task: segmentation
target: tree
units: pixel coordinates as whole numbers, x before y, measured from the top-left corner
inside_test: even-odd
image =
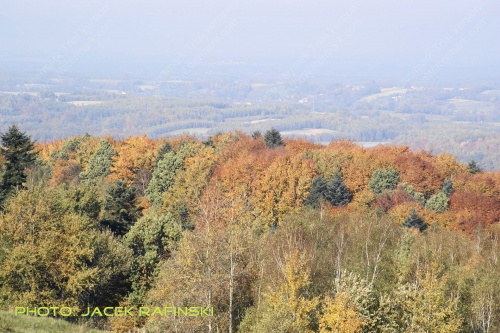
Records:
[[[471,174],[475,174],[481,172],[483,172],[482,171],[479,165],[475,160],[471,160],[468,164],[468,169]]]
[[[124,140],[118,145],[117,150],[118,155],[112,158],[113,164],[110,169],[112,173],[110,175],[108,179],[112,181],[119,179],[127,181],[129,184],[136,180],[139,170],[148,170],[152,173],[156,158],[155,143],[145,135],[138,137],[131,137]]]
[[[422,232],[427,228],[427,224],[425,222],[417,213],[415,209],[413,209],[411,214],[405,218],[405,219],[402,225],[408,228],[415,228]]]
[[[97,222],[68,208],[58,190],[43,186],[37,186],[31,189],[16,191],[5,207],[5,211],[0,217],[0,303],[4,306],[8,304],[23,304],[23,306],[38,306],[43,305],[71,307],[74,311],[91,306],[110,306],[117,305],[127,292],[128,277],[131,257],[131,251],[108,232],[100,232],[97,228]]]
[[[267,146],[271,149],[273,149],[280,146],[284,146],[284,142],[282,140],[280,132],[273,128],[265,132],[264,139],[264,141]]]
[[[181,238],[183,230],[182,226],[174,220],[170,213],[161,216],[154,212],[140,218],[130,229],[124,238],[125,242],[133,251],[132,269],[131,273],[132,291],[129,295],[129,302],[136,305],[144,305],[144,296],[151,287],[158,272],[157,269],[161,259],[166,259],[176,247]]]
[[[130,228],[142,215],[141,210],[142,212],[143,207],[137,205],[137,195],[135,187],[127,187],[127,183],[117,179],[114,184],[107,187],[106,191],[107,195],[104,204],[104,211],[105,219],[102,220],[102,224],[109,227],[115,234],[122,236],[127,233]]]
[[[443,182],[442,191],[446,196],[450,196],[454,191],[453,187],[453,183],[451,179],[452,178],[448,178]]]
[[[305,202],[304,201],[305,205],[309,205],[315,207],[319,204],[321,200],[325,200],[325,195],[327,191],[327,184],[326,180],[322,177],[318,176],[313,181],[311,192],[309,194]]]
[[[0,205],[12,191],[12,190],[18,187],[22,187],[27,178],[25,171],[26,169],[34,164],[37,154],[33,151],[35,147],[29,136],[19,130],[15,124],[9,127],[8,132],[0,136],[1,142],[3,149],[0,150],[0,153],[5,160],[0,188]]]
[[[248,310],[240,327],[240,332],[314,332],[315,311],[320,302],[319,297],[312,297],[311,292],[312,288],[310,263],[306,253],[296,250],[285,255],[284,262],[278,262],[279,274],[279,278],[278,285],[264,294],[264,299],[261,305],[252,307]]]
[[[448,198],[446,194],[442,191],[437,194],[431,197],[427,202],[425,206],[426,209],[431,210],[432,210],[438,213],[443,212],[443,211],[448,209]]]
[[[254,131],[251,136],[253,136],[251,137],[255,140],[262,136],[260,131],[256,130],[258,131]]]
[[[347,187],[344,181],[340,172],[337,172],[332,180],[328,183],[326,187],[325,198],[329,203],[336,207],[340,206],[344,206],[348,204],[351,200],[352,196]]]
[[[106,176],[111,172],[110,168],[113,164],[112,157],[117,155],[116,151],[115,151],[107,140],[101,140],[97,149],[92,157],[90,158],[88,166],[86,171],[81,173],[80,176],[83,183],[95,185],[101,177]]]
[[[372,285],[366,280],[359,277],[355,274],[351,272],[344,271],[341,275],[335,278],[333,285],[334,289],[332,295],[327,295],[323,301],[323,315],[320,319],[320,333],[333,332],[354,333],[363,331],[368,332],[374,331],[375,322],[373,313],[376,306],[377,301],[373,294]]]
[[[176,176],[179,171],[182,170],[185,158],[192,153],[191,145],[187,144],[182,144],[178,152],[170,151],[164,155],[162,159],[158,163],[154,171],[153,171],[151,180],[146,190],[146,194],[150,202],[155,205],[160,205],[163,192],[167,191],[173,184]]]
[[[158,152],[155,163],[155,167],[157,166],[159,162],[164,156],[166,154],[171,151],[172,151],[172,147],[170,143],[167,141],[166,140],[163,146],[162,146]]]
[[[369,183],[370,189],[376,194],[381,194],[383,190],[390,190],[394,189],[397,185],[399,181],[399,175],[398,171],[393,168],[389,168],[386,170],[379,169],[374,171],[372,178]]]

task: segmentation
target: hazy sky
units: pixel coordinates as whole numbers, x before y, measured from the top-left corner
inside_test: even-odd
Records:
[[[179,63],[185,58],[200,63],[212,61],[258,61],[263,58],[292,58],[299,67],[307,59],[314,59],[319,68],[331,61],[352,61],[366,67],[375,66],[380,63],[400,63],[417,69],[425,67],[429,70],[456,66],[481,68],[488,74],[499,74],[488,69],[489,65],[498,69],[500,50],[500,1],[471,0],[383,0],[375,1],[295,0],[185,1],[129,0],[81,1],[59,0],[44,1],[26,0],[0,0],[0,60],[7,64],[25,61],[42,56],[65,65],[67,70],[77,69],[81,64],[91,62],[121,61],[126,64],[129,59],[141,59],[145,62],[164,57]]]

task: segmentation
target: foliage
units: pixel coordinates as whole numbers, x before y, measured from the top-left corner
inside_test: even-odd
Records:
[[[417,229],[421,232],[422,232],[427,228],[427,224],[425,222],[417,213],[415,209],[413,209],[411,214],[405,218],[405,219],[402,225],[408,228],[413,228]]]
[[[398,186],[412,197],[414,201],[418,202],[420,205],[425,206],[426,200],[423,194],[419,192],[415,191],[414,187],[405,183],[400,183]]]
[[[306,253],[301,253],[294,251],[287,256],[285,262],[281,264],[280,270],[281,272],[277,288],[264,294],[263,307],[252,311],[244,318],[252,320],[242,322],[240,329],[244,332],[313,332],[314,322],[314,316],[316,308],[319,304],[319,298],[308,296],[311,285],[310,276],[310,270],[307,264],[307,258]]]
[[[5,207],[5,211],[0,217],[0,243],[1,253],[8,253],[8,256],[0,255],[1,268],[0,275],[0,299],[3,304],[18,304],[18,306],[62,306],[71,307],[75,311],[91,305],[100,304],[116,304],[125,294],[127,290],[126,282],[128,274],[130,255],[127,249],[109,235],[100,233],[97,229],[97,223],[85,216],[77,214],[66,208],[56,190],[38,187],[31,190],[17,192]]]
[[[0,206],[3,203],[11,191],[16,188],[21,187],[27,178],[25,171],[25,169],[30,167],[36,161],[36,153],[32,151],[36,148],[30,138],[24,133],[20,131],[16,125],[13,125],[9,127],[8,131],[0,136],[2,149],[0,149],[0,153],[5,161],[1,175],[0,192]]]
[[[322,177],[319,176],[313,179],[312,188],[305,202],[306,205],[310,205],[314,207],[316,207],[320,202],[320,201],[325,199],[325,195],[327,191],[327,181]]]
[[[479,165],[478,164],[475,160],[472,160],[468,163],[467,167],[470,174],[474,174],[478,173],[482,171]]]
[[[259,139],[257,138],[262,137],[261,132],[257,130],[258,131],[254,131],[251,135],[254,140]]]
[[[183,168],[184,159],[191,153],[191,146],[188,144],[182,144],[178,152],[171,151],[165,154],[162,159],[158,162],[157,167],[153,170],[152,178],[145,192],[152,204],[160,206],[162,194],[168,190],[173,185],[175,177],[179,171]]]
[[[434,212],[440,213],[448,209],[448,198],[444,191],[440,191],[439,193],[431,197],[427,202],[425,206],[426,209],[436,211]]]
[[[182,226],[175,222],[171,214],[159,215],[152,212],[139,219],[125,236],[125,242],[133,251],[133,257],[131,270],[132,292],[129,296],[130,303],[139,306],[144,304],[144,296],[151,287],[154,280],[158,273],[157,269],[160,261],[168,258],[173,250],[177,248],[177,244],[181,238],[183,229]]]
[[[100,223],[107,227],[115,234],[121,236],[125,235],[131,227],[142,215],[143,206],[138,206],[136,189],[132,186],[128,187],[126,182],[117,179],[113,184],[108,185],[106,188],[106,196],[103,206],[104,212],[104,216]]]
[[[381,146],[367,150],[350,141],[335,141],[324,147],[301,139],[284,139],[285,148],[271,149],[261,140],[237,131],[213,136],[204,141],[191,137],[151,140],[144,136],[120,140],[95,138],[87,135],[66,140],[35,145],[40,157],[33,166],[25,169],[26,182],[5,201],[5,210],[0,216],[0,307],[6,309],[12,305],[70,305],[74,310],[92,306],[214,306],[214,317],[102,318],[92,324],[123,331],[142,329],[149,332],[196,332],[200,331],[283,332],[495,332],[500,330],[500,292],[496,287],[500,281],[500,176],[498,172],[469,173],[466,167],[445,153],[437,156],[399,146]],[[89,170],[102,140],[118,153],[107,160],[113,164],[92,184],[81,184],[77,176],[82,170]],[[370,184],[374,174],[392,169],[398,172],[401,182],[396,181],[376,195]],[[103,230],[102,225],[110,225],[115,232]]]
[[[442,191],[445,195],[449,197],[454,191],[453,187],[453,183],[451,179],[452,178],[447,178],[444,182],[442,187]]]
[[[113,148],[107,140],[101,140],[98,147],[94,154],[90,159],[86,170],[80,174],[81,182],[87,184],[92,185],[96,185],[101,178],[106,176],[111,173],[110,169],[113,164],[112,157],[117,155],[116,151]]]
[[[336,173],[331,181],[327,184],[325,193],[324,194],[325,199],[332,205],[337,207],[340,206],[344,206],[348,204],[352,199],[352,195],[346,185],[340,173]]]
[[[273,149],[277,147],[284,146],[284,143],[281,137],[281,136],[280,132],[273,128],[265,132],[264,139],[264,141],[267,146],[271,149]]]
[[[372,178],[369,183],[370,189],[376,194],[381,194],[385,190],[390,190],[395,189],[399,181],[399,175],[398,171],[393,168],[390,168],[386,170],[377,169],[373,174]]]

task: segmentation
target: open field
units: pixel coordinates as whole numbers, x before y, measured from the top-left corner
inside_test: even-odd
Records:
[[[188,128],[190,129],[185,129],[173,131],[166,133],[167,135],[172,136],[178,136],[186,134],[193,135],[203,135],[207,134],[210,130],[210,128]]]
[[[493,109],[495,107],[490,103],[481,101],[477,101],[464,99],[459,99],[455,98],[453,99],[449,99],[448,102],[453,105],[456,109],[460,110],[475,111],[489,111]]]
[[[341,132],[339,132],[334,130],[326,129],[318,129],[307,128],[298,130],[284,131],[280,133],[285,136],[290,135],[302,135],[307,136],[321,134],[337,134]]]
[[[36,317],[21,315],[16,317],[14,314],[8,312],[0,311],[0,332],[11,333],[66,333],[70,332],[75,333],[93,333],[106,332],[104,331],[92,329],[82,326],[75,325],[59,319],[40,317]]]
[[[65,103],[71,104],[77,106],[81,106],[96,105],[104,103],[101,101],[70,101]]]
[[[274,118],[271,118],[267,119],[263,119],[253,120],[245,123],[254,124],[270,121],[274,121],[279,120]]]
[[[36,92],[20,92],[4,91],[0,91],[0,94],[15,95],[23,94],[27,94],[32,96],[36,96],[39,94]]]
[[[487,95],[492,95],[500,97],[500,90],[487,90],[481,93]]]
[[[381,93],[373,94],[365,97],[360,100],[362,101],[366,101],[368,102],[381,97],[384,97],[396,94],[403,94],[405,93],[409,90],[407,89],[397,87],[394,87],[390,88],[383,88],[381,89]]]

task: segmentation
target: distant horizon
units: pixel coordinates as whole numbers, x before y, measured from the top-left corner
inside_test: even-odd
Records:
[[[93,0],[84,3],[58,0],[46,4],[30,0],[22,0],[14,3],[5,3],[0,14],[0,72],[54,72],[60,75],[89,75],[114,76],[127,74],[139,77],[153,76],[161,72],[182,77],[211,74],[225,75],[229,78],[243,78],[260,73],[264,77],[274,77],[292,74],[302,76],[326,75],[375,79],[382,77],[400,79],[431,80],[441,78],[465,79],[469,78],[500,77],[498,32],[500,28],[500,3],[489,0],[482,0],[472,3],[462,0],[435,3],[429,0],[409,1],[384,0],[375,3],[363,0],[348,1],[302,0],[286,1],[282,0],[245,2],[214,0],[209,3],[193,0],[177,3],[168,3],[152,0],[138,3],[133,0],[100,2]]]

